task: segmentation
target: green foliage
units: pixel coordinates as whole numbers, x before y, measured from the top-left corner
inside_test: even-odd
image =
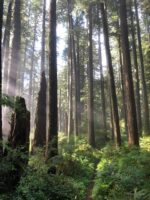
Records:
[[[84,138],[78,138],[74,141],[67,143],[67,138],[62,133],[59,138],[59,144],[60,150],[59,155],[52,158],[51,160],[45,161],[44,154],[44,149],[36,148],[35,154],[31,155],[28,163],[28,167],[24,172],[18,185],[15,191],[12,191],[12,195],[0,195],[0,200],[11,200],[9,199],[18,200],[30,200],[28,199],[37,200],[71,200],[75,199],[80,200],[84,200],[86,195],[86,190],[91,179],[94,173],[95,165],[99,158],[99,151],[93,149],[89,146]],[[10,170],[6,168],[12,168],[14,167],[13,163],[17,162],[15,156],[12,156],[14,159],[11,166],[7,161],[4,166],[1,162],[1,168],[3,168],[2,175],[6,174]],[[56,174],[49,174],[48,171],[51,166],[56,166]],[[10,150],[11,154],[17,156],[19,154],[14,150]],[[7,172],[3,173],[5,169]]]
[[[68,200],[79,199],[80,195],[78,191],[78,187],[80,187],[71,179],[67,178],[62,175],[61,176],[57,175],[50,175],[46,173],[40,173],[40,171],[33,172],[32,170],[29,170],[25,177],[23,177],[18,188],[15,196],[15,200],[24,200],[28,199],[39,200],[55,200],[53,199],[60,200],[64,199]]]
[[[102,150],[102,159],[97,167],[97,175],[93,192],[93,196],[95,200],[106,200],[104,199],[113,200],[121,200],[130,199],[134,200],[138,199],[142,200],[150,198],[149,194],[150,190],[150,157],[149,146],[150,138],[144,138],[141,142],[142,149],[134,148],[130,149],[126,147],[123,147],[119,149],[115,149],[110,146],[108,146]]]
[[[23,148],[19,147],[21,148],[13,149],[9,147],[10,146],[5,145],[5,152],[3,156],[1,157],[0,158],[0,193],[4,193],[9,191],[9,192],[15,188],[19,180],[21,175],[25,170],[26,165],[28,158],[29,157],[25,154],[27,153],[23,153]]]

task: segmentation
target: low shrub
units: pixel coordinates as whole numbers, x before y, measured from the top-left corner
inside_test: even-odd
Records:
[[[134,200],[138,199],[143,200],[150,200],[150,194],[149,196],[150,190],[150,153],[148,150],[149,146],[147,145],[150,141],[150,138],[145,138],[141,140],[141,149],[135,148],[131,148],[123,147],[119,149],[116,149],[110,146],[108,146],[102,150],[101,155],[102,153],[102,158],[97,167],[97,174],[93,191],[93,199],[98,200],[122,200],[129,199]]]

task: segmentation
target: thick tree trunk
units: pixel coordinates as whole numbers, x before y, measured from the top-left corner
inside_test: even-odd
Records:
[[[62,130],[62,123],[65,123],[63,122],[62,121],[62,104],[61,106],[62,102],[62,97],[61,90],[60,88],[59,97],[59,105],[58,109],[59,107],[58,117],[59,123],[57,124],[59,124],[58,128],[59,126],[58,131],[61,132]]]
[[[43,147],[46,143],[46,91],[47,87],[45,75],[45,24],[46,6],[46,0],[44,0],[43,5],[43,17],[42,30],[43,30],[42,34],[42,38],[41,45],[42,43],[41,61],[41,79],[40,90],[38,95],[37,104],[37,109],[35,119],[35,133],[34,142],[34,146],[39,146]]]
[[[104,36],[106,51],[107,60],[109,73],[110,83],[110,89],[112,101],[112,113],[114,121],[114,133],[116,145],[120,146],[121,144],[120,128],[119,123],[118,107],[117,100],[115,85],[113,69],[112,62],[111,54],[110,50],[109,37],[108,28],[106,12],[104,8],[104,4],[102,3],[101,2],[100,7],[102,16],[103,28],[104,32]]]
[[[140,89],[139,72],[138,66],[137,55],[136,43],[135,36],[135,32],[133,15],[133,11],[131,10],[130,9],[131,23],[131,28],[132,44],[133,58],[135,73],[135,93],[136,107],[137,119],[138,129],[140,136],[142,133],[142,126],[141,111],[140,94]]]
[[[26,108],[25,99],[21,97],[16,97],[15,102],[15,109],[13,115],[12,113],[11,123],[11,127],[9,139],[10,143],[12,147],[12,148],[16,148],[22,146],[24,147],[24,150],[28,152],[29,150],[29,142],[30,124],[30,113]]]
[[[56,42],[56,0],[51,0],[50,3],[50,12],[49,10],[50,16],[50,20],[49,27],[50,31],[49,38],[49,126],[48,139],[47,158],[50,158],[58,154],[58,121],[57,98],[57,61]]]
[[[43,70],[41,79],[40,90],[38,95],[37,104],[37,109],[35,119],[35,125],[34,142],[34,147],[44,147],[42,146],[46,145],[46,87],[47,89],[46,82],[45,73]]]
[[[89,40],[89,56],[88,73],[88,140],[89,144],[93,147],[95,147],[95,140],[94,123],[94,105],[93,84],[93,43],[92,39],[93,31],[93,25],[92,20],[93,22],[92,15],[92,6],[90,3],[89,8]]]
[[[11,61],[9,73],[8,88],[8,94],[12,96],[15,96],[16,93],[17,77],[18,70],[20,66],[20,54],[21,36],[21,0],[15,0],[14,21],[14,33],[12,45]]]
[[[2,51],[1,47],[2,43],[2,31],[3,17],[3,2],[4,4],[3,0],[0,2],[0,101],[2,97]],[[0,103],[0,142],[2,139],[2,108]],[[2,151],[1,146],[0,148],[0,157],[2,153]]]
[[[134,0],[135,11],[137,27],[138,46],[139,50],[140,65],[141,71],[141,79],[142,85],[143,101],[143,125],[144,133],[146,134],[150,134],[150,124],[149,119],[150,121],[149,114],[148,98],[147,96],[147,88],[145,78],[145,71],[144,66],[143,53],[142,49],[141,34],[140,26],[139,21],[139,16],[138,11],[137,0]]]
[[[120,11],[121,29],[121,35],[123,58],[123,67],[124,81],[126,100],[127,119],[128,133],[128,141],[129,145],[139,145],[139,141],[137,125],[136,111],[134,95],[133,82],[132,78],[131,63],[129,47],[128,34],[127,18],[126,11],[126,2],[125,0],[121,0],[120,3]]]

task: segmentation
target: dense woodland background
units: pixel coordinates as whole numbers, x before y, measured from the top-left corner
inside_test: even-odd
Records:
[[[0,199],[49,200],[53,199],[64,200],[75,199],[80,200],[85,199],[106,200],[150,200],[150,78],[150,0],[109,0],[105,1],[95,0],[90,1],[86,0],[79,1],[75,0],[0,0],[0,97],[1,101],[0,112]]]

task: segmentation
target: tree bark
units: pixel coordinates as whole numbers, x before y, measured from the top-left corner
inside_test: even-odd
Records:
[[[49,27],[50,31],[49,36],[49,123],[48,142],[47,157],[50,158],[58,154],[58,121],[57,98],[57,61],[56,42],[56,0],[51,0],[50,3],[50,9],[49,13],[50,17]]]
[[[42,146],[46,145],[46,90],[47,86],[46,81],[45,74],[44,70],[42,73],[40,86],[40,90],[38,94],[37,105],[37,107],[35,119],[35,125],[34,142],[34,147],[44,147]]]
[[[98,32],[98,47],[99,45],[98,50],[99,58],[100,74],[100,82],[101,94],[102,110],[102,119],[103,123],[102,121],[103,126],[103,130],[106,132],[107,131],[106,118],[106,111],[105,98],[104,83],[103,70],[102,61],[101,46],[100,30],[100,25],[99,23]]]
[[[131,24],[131,28],[132,44],[133,58],[135,73],[135,95],[136,105],[137,121],[139,134],[142,135],[142,126],[141,111],[140,94],[140,89],[139,72],[138,66],[137,55],[136,43],[135,36],[135,32],[133,15],[133,11],[131,10],[130,9]]]
[[[29,142],[30,124],[30,113],[26,108],[25,99],[21,97],[16,97],[15,102],[15,109],[12,115],[11,122],[11,128],[10,133],[9,140],[11,144],[12,148],[16,148],[22,146],[23,146],[25,151],[29,152]]]
[[[2,50],[1,46],[2,42],[2,32],[3,18],[3,5],[4,1],[2,0],[0,3],[0,101],[2,97]],[[0,103],[0,142],[2,139],[2,107]],[[2,150],[0,147],[0,157],[2,153]]]
[[[136,111],[134,95],[133,82],[132,78],[131,63],[129,47],[128,34],[127,16],[126,11],[126,2],[125,0],[121,0],[120,3],[120,11],[121,29],[121,39],[122,43],[123,61],[123,69],[125,90],[126,100],[127,119],[128,133],[128,142],[130,146],[135,145],[139,146],[139,140],[137,124]]]
[[[114,134],[116,145],[120,146],[121,144],[121,139],[120,130],[119,121],[118,106],[116,92],[114,76],[112,62],[111,54],[110,50],[109,37],[108,28],[106,12],[104,8],[104,4],[102,3],[101,2],[100,6],[102,17],[103,26],[104,34],[104,38],[106,50],[106,54],[108,67],[109,72],[110,84],[110,89],[112,101],[112,113],[114,121]]]
[[[148,98],[147,95],[147,88],[145,78],[145,71],[144,66],[143,53],[142,49],[141,34],[140,26],[139,21],[139,16],[138,11],[137,0],[134,0],[135,12],[137,27],[137,35],[138,41],[139,55],[140,61],[141,77],[142,86],[143,98],[143,117],[144,117],[143,121],[143,125],[144,133],[146,134],[150,134],[150,124],[149,119],[150,121],[149,114]]]
[[[92,5],[90,2],[88,14],[89,14],[89,56],[88,73],[88,140],[89,144],[93,147],[95,147],[95,140],[94,123],[94,102],[93,97],[94,99],[93,90],[93,44],[92,37],[93,33],[92,12]]]
[[[73,63],[72,46],[72,36],[71,32],[70,17],[70,13],[71,7],[70,9],[71,4],[70,6],[70,1],[68,0],[68,141],[70,141],[71,137],[71,136],[73,133]]]
[[[45,72],[45,24],[46,10],[46,0],[43,0],[43,15],[42,30],[42,39],[41,44],[42,48],[41,59],[41,75],[44,70]]]

